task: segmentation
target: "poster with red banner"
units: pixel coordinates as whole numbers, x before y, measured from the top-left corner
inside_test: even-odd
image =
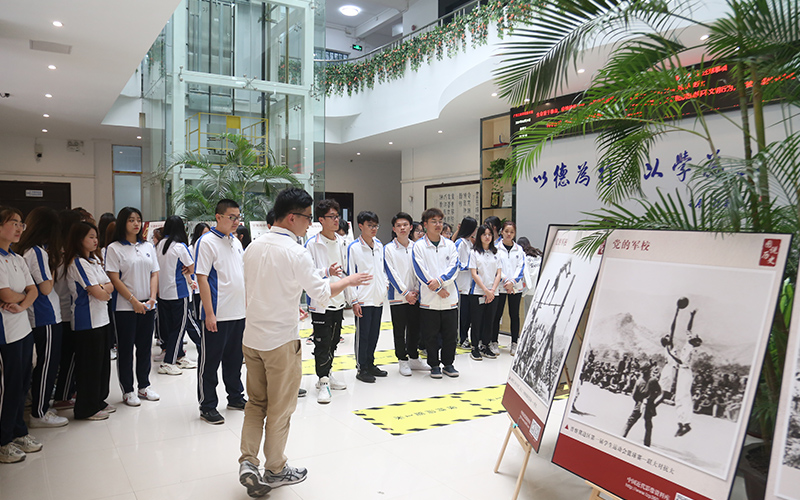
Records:
[[[719,234],[700,232],[615,230],[608,238],[594,293],[576,373],[552,461],[615,495],[630,500],[707,500],[728,498],[758,382],[791,241],[791,235]]]
[[[561,230],[551,227],[548,236],[548,250],[528,313],[519,338],[517,350],[510,369],[502,403],[534,449],[538,452],[543,432],[569,349],[598,273],[602,256],[602,248],[594,252],[591,258],[580,255],[573,248],[578,241],[591,235],[592,231]]]
[[[765,500],[800,500],[800,295],[795,291],[781,390],[772,448]]]

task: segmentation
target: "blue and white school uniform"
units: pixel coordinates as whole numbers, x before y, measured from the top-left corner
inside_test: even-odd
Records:
[[[68,401],[75,391],[75,350],[73,330],[71,326],[72,316],[72,298],[69,286],[69,280],[67,276],[67,263],[62,262],[56,271],[54,286],[54,290],[59,298],[61,321],[61,353],[57,377],[54,401]]]
[[[492,331],[492,324],[494,320],[497,306],[497,297],[489,303],[485,303],[485,292],[471,276],[469,290],[469,298],[471,315],[470,319],[472,331],[471,340],[473,352],[478,351],[480,341],[488,348]],[[494,253],[490,251],[479,252],[472,250],[470,254],[469,269],[474,269],[486,288],[491,288],[496,278],[497,273],[501,268],[500,258]]]
[[[394,240],[384,247],[384,260],[386,272],[390,285],[388,294],[392,319],[395,349],[395,354],[399,360],[417,359],[420,333],[419,328],[419,304],[418,300],[414,305],[409,304],[408,299],[409,292],[415,292],[419,294],[419,282],[414,274],[412,254],[413,241],[409,241],[408,246],[404,246],[395,238]]]
[[[37,363],[32,373],[31,390],[32,403],[31,408],[31,415],[36,418],[42,418],[49,409],[49,402],[55,382],[61,357],[62,332],[61,327],[61,308],[60,299],[54,287],[49,294],[43,294],[39,285],[47,281],[54,281],[47,251],[42,246],[34,246],[26,251],[23,256],[31,272],[32,277],[38,289],[39,294],[32,307],[28,309],[29,319],[33,328],[34,343],[37,355]]]
[[[149,378],[151,363],[151,352],[154,330],[155,308],[147,311],[143,314],[136,314],[128,297],[122,297],[115,291],[115,304],[114,311],[118,349],[117,363],[119,380],[124,394],[134,391],[133,363],[134,359],[134,345],[136,349],[136,376],[138,389],[143,390],[150,385]],[[149,301],[151,294],[150,282],[152,274],[160,271],[154,246],[146,241],[140,241],[134,244],[126,240],[112,242],[106,248],[105,269],[107,273],[116,272],[123,283],[136,299],[143,303]]]
[[[389,284],[384,267],[383,245],[377,238],[373,238],[373,247],[369,246],[361,236],[348,246],[347,254],[348,266],[348,275],[363,272],[373,276],[372,280],[366,284],[354,287],[354,295],[353,304],[358,303],[362,309],[362,317],[356,319],[356,332],[355,349],[357,369],[361,372],[369,372],[374,365],[374,354],[379,336],[383,303],[386,298]]]
[[[473,248],[472,242],[466,238],[460,238],[455,241],[458,256],[459,264],[456,280],[456,284],[459,294],[459,343],[463,343],[467,338],[470,322],[470,312],[469,289],[471,278],[469,269],[470,253]]]
[[[85,419],[106,408],[107,404],[105,400],[108,396],[110,376],[109,337],[110,319],[106,302],[98,299],[90,294],[86,288],[93,286],[101,286],[111,282],[100,262],[94,258],[90,260],[78,256],[67,266],[67,278],[72,299],[72,327],[75,346],[75,369],[76,395],[74,414],[76,419]]]
[[[160,270],[158,284],[158,319],[164,343],[165,354],[164,363],[176,364],[178,359],[185,355],[182,346],[184,332],[188,329],[197,329],[190,311],[190,297],[193,293],[189,284],[189,279],[183,272],[184,267],[193,265],[194,261],[186,244],[178,242],[171,243],[165,255],[164,250],[168,238],[167,234],[156,247],[156,254]]]
[[[229,404],[240,404],[244,399],[241,377],[241,367],[243,362],[242,341],[245,324],[245,298],[243,249],[241,243],[234,234],[223,234],[215,227],[200,237],[195,244],[195,274],[207,276],[211,293],[212,309],[217,321],[217,332],[208,331],[205,324],[207,304],[201,305],[201,341],[198,368],[198,399],[201,412],[207,412],[217,408],[218,401],[216,389],[218,382],[217,371],[222,363],[222,373]]]
[[[519,310],[524,286],[525,256],[523,249],[515,242],[510,250],[506,248],[501,238],[495,245],[502,267],[502,284],[510,283],[513,287],[513,293],[508,293],[503,285],[499,288],[500,292],[492,335],[492,341],[497,343],[499,335],[499,327],[507,298],[509,306],[509,314],[511,325],[511,337],[512,343],[517,343],[520,329],[520,315]]]
[[[33,340],[31,324],[27,312],[13,313],[0,308],[0,446],[5,446],[16,438],[26,436],[28,432],[23,418],[25,398],[27,391],[27,382],[30,378],[32,363]],[[25,260],[12,251],[0,249],[0,289],[8,288],[16,293],[25,293],[25,288],[34,284]]]

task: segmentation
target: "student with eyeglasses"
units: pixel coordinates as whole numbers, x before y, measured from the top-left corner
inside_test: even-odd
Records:
[[[348,246],[347,254],[348,266],[348,274],[364,272],[373,276],[372,281],[368,284],[355,287],[352,302],[356,322],[355,349],[357,372],[356,378],[362,382],[374,383],[377,377],[386,377],[389,373],[374,365],[374,354],[378,341],[383,303],[387,296],[388,288],[388,280],[385,273],[383,245],[376,237],[379,226],[378,216],[372,211],[361,211],[357,217],[357,223],[361,233],[360,237]]]
[[[155,311],[157,298],[159,267],[154,246],[143,238],[142,231],[143,227],[141,210],[133,207],[124,207],[118,214],[112,241],[106,248],[105,259],[105,269],[115,289],[114,314],[118,345],[117,370],[123,394],[123,402],[129,406],[141,406],[141,400],[157,401],[161,398],[150,386],[151,354],[155,323]],[[134,348],[137,389],[134,392]]]
[[[39,295],[37,289],[24,258],[11,250],[11,245],[18,242],[26,226],[22,221],[22,214],[18,209],[0,206],[0,397],[0,459],[0,463],[15,463],[26,459],[26,454],[40,451],[43,445],[30,435],[23,418],[26,395],[31,375],[34,340],[27,310]]]
[[[199,351],[198,374],[198,398],[201,419],[211,424],[222,424],[226,421],[217,409],[218,368],[222,365],[222,376],[227,394],[227,409],[244,411],[246,402],[241,377],[241,369],[243,362],[242,341],[245,324],[245,301],[243,248],[235,233],[241,217],[239,205],[235,200],[221,199],[215,207],[216,226],[198,240],[195,245],[195,269],[202,303],[201,312],[201,345]]]
[[[342,327],[344,308],[350,297],[349,289],[343,291],[323,302],[314,300],[311,296],[307,296],[308,308],[312,318],[315,366],[318,381],[316,385],[318,390],[317,403],[324,404],[331,402],[331,390],[345,390],[348,386],[334,376],[331,370]],[[343,277],[346,264],[343,238],[336,233],[339,226],[339,203],[331,199],[325,199],[316,204],[317,216],[322,228],[321,232],[308,240],[305,245],[311,254],[316,268],[331,283],[337,282]]]

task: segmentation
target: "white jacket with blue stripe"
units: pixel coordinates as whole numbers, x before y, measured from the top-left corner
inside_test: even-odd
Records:
[[[415,273],[420,283],[420,307],[424,309],[441,310],[456,309],[458,302],[458,291],[455,284],[455,280],[459,269],[459,260],[455,245],[451,240],[441,237],[438,246],[433,244],[426,235],[415,242],[412,253]],[[428,288],[427,283],[432,280],[436,280],[439,285],[434,293]],[[448,292],[449,296],[443,299],[437,292],[443,288]]]

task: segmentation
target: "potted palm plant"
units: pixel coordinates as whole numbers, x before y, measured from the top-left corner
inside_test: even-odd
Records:
[[[800,74],[800,0],[727,0],[727,7],[714,22],[694,21],[690,4],[650,0],[587,2],[580,0],[557,0],[540,6],[517,32],[516,41],[504,43],[504,62],[495,74],[502,95],[517,107],[529,100],[532,108],[557,94],[576,65],[597,40],[615,41],[607,61],[594,76],[580,103],[566,113],[534,124],[513,137],[508,176],[518,178],[536,171],[545,144],[565,134],[597,134],[598,170],[602,175],[597,194],[604,205],[581,222],[588,229],[630,228],[695,230],[719,232],[778,232],[795,234],[786,272],[781,314],[776,314],[752,417],[758,421],[767,449],[771,445],[785,354],[792,295],[797,274],[800,221],[800,135],[792,130],[792,119],[797,116],[800,91],[795,75]],[[651,147],[665,134],[690,134],[702,138],[708,146],[708,160],[693,165],[686,193],[658,193],[657,199],[646,199],[640,186]],[[694,63],[699,72],[722,60],[731,69],[733,93],[738,99],[738,120],[718,110],[707,97],[680,91],[693,77],[686,67]],[[723,157],[717,152],[715,132],[708,124],[706,117],[717,112],[739,128],[744,146],[742,157]],[[781,107],[783,123],[766,123],[763,107],[768,104]],[[786,127],[784,140],[766,141],[768,127]],[[579,243],[587,252],[598,247],[604,237],[598,230],[597,235]],[[681,36],[692,28],[702,28],[703,38]],[[621,203],[633,199],[641,210],[625,209]],[[678,119],[688,113],[697,118]]]
[[[254,220],[265,220],[272,200],[280,189],[287,185],[300,186],[300,182],[286,165],[277,165],[272,151],[262,145],[252,145],[245,136],[234,134],[220,134],[220,138],[228,146],[223,164],[213,161],[209,156],[192,152],[181,153],[175,156],[171,163],[157,173],[163,183],[174,169],[188,167],[199,169],[202,174],[198,183],[194,184],[187,183],[172,194],[171,201],[172,210],[180,210],[188,220],[213,220],[215,207],[218,200],[224,198],[234,199],[240,205],[244,223]]]

